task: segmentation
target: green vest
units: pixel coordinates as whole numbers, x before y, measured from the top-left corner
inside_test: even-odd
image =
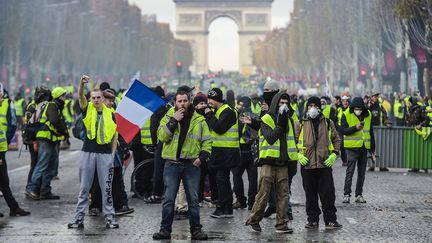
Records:
[[[206,151],[211,153],[212,142],[211,139],[210,131],[204,117],[195,112],[192,116],[188,130],[180,155],[180,159],[194,159],[198,158],[201,151]],[[158,139],[163,142],[162,157],[163,159],[177,160],[176,156],[177,154],[180,132],[180,124],[178,123],[174,134],[168,129],[166,125],[169,121],[172,116],[172,112],[168,112],[161,121],[160,125],[158,129]]]
[[[97,144],[103,145],[104,144],[110,144],[116,132],[117,125],[112,118],[113,110],[109,109],[104,105],[102,105],[102,114],[98,123],[98,127],[96,128],[97,115],[97,111],[92,102],[88,103],[86,115],[83,119],[84,126],[86,127],[87,133],[87,138],[91,140],[96,139]]]
[[[292,117],[293,121],[299,121],[299,119],[297,113],[297,105],[298,104],[294,103],[289,104],[291,105],[291,107],[293,110],[294,111]]]
[[[0,152],[5,152],[8,150],[8,146],[7,142],[6,133],[8,124],[7,119],[7,113],[9,109],[9,104],[8,99],[3,99],[3,100],[0,107]]]
[[[350,135],[344,135],[344,147],[347,148],[362,148],[363,146],[367,149],[371,149],[371,139],[370,132],[372,116],[370,110],[369,112],[368,110],[369,116],[365,117],[363,129],[354,133]],[[351,127],[355,126],[360,123],[360,121],[357,116],[353,113],[352,114],[348,108],[344,113],[347,122],[349,127]]]
[[[341,121],[344,111],[345,110],[341,107],[338,107],[337,112],[338,112],[337,114],[338,122],[338,126],[341,126]]]
[[[306,148],[304,145],[304,130],[302,125],[301,127],[301,132],[300,130],[299,140],[297,144],[297,147],[300,153],[304,154],[304,150],[306,150]],[[331,128],[327,122],[327,118],[324,118],[328,127],[328,140],[329,144],[328,146],[329,154],[330,154],[334,151],[334,147],[331,138]]]
[[[66,99],[65,102],[65,104],[62,112],[65,119],[68,123],[72,124],[74,122],[73,105],[73,100],[71,99]]]
[[[427,116],[428,116],[430,120],[430,124],[428,125],[432,126],[432,112],[427,112]],[[427,108],[427,110],[431,110],[432,109],[432,105],[429,105]]]
[[[24,99],[22,98],[16,101],[14,101],[14,106],[16,114],[16,116],[21,117],[24,115],[23,105],[24,101]]]
[[[141,130],[141,144],[146,145],[153,145],[150,128],[151,123],[151,119],[149,118],[144,125]]]
[[[259,135],[259,158],[266,159],[264,158],[279,159],[280,157],[280,138],[274,144],[270,145],[264,137],[260,130]],[[297,151],[298,153],[294,135],[294,131],[291,120],[290,118],[288,121],[289,130],[287,136],[287,147],[288,157],[292,160],[297,160]],[[270,128],[275,129],[276,127],[275,123],[272,117],[268,113],[261,118],[262,122],[269,126]]]
[[[330,117],[331,107],[330,105],[326,105],[322,112],[325,118],[329,119]]]
[[[239,140],[238,125],[237,112],[231,108],[228,104],[223,104],[216,112],[215,116],[218,120],[220,115],[225,109],[231,109],[236,115],[236,122],[228,131],[223,134],[219,134],[211,130],[211,134],[213,142],[212,146],[214,147],[231,148],[239,148]]]
[[[62,140],[65,138],[62,136],[58,135],[58,131],[57,130],[51,123],[48,119],[47,114],[47,110],[50,105],[57,105],[53,102],[48,102],[45,107],[41,117],[40,120],[40,124],[42,124],[42,125],[39,131],[37,132],[36,137],[38,139],[45,139],[53,142],[57,142]],[[58,116],[61,116],[61,112],[59,110],[58,112]]]
[[[404,114],[403,112],[399,112],[399,108],[400,108],[402,104],[397,100],[395,100],[394,106],[393,111],[394,109],[394,114],[395,118],[399,119],[403,119],[404,118]]]

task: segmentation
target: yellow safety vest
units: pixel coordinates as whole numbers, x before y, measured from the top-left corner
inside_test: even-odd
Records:
[[[38,139],[45,139],[54,142],[60,141],[64,139],[64,136],[58,135],[58,131],[57,130],[51,123],[48,119],[47,114],[47,110],[50,105],[57,105],[53,102],[48,102],[45,107],[41,117],[40,120],[40,124],[42,124],[42,125],[39,131],[37,132],[36,137]],[[58,116],[61,116],[61,112],[59,110],[58,112]]]
[[[330,117],[331,107],[330,105],[326,105],[322,112],[325,118],[329,119]]]
[[[151,123],[151,119],[149,118],[146,122],[142,128],[140,133],[141,135],[141,144],[146,145],[151,145],[153,144],[151,134],[150,127]]]
[[[259,130],[259,158],[266,159],[264,158],[279,159],[280,157],[280,138],[274,144],[270,145]],[[288,157],[292,160],[298,160],[297,153],[298,152],[295,140],[293,127],[292,124],[291,119],[289,119],[288,122],[289,129],[287,137],[287,147]],[[261,118],[262,122],[269,126],[270,128],[275,129],[276,125],[272,117],[268,113]]]
[[[294,111],[292,117],[293,121],[299,121],[299,119],[297,113],[296,114],[297,109],[297,105],[298,104],[294,103],[289,104],[291,105],[291,107],[293,110]]]
[[[74,122],[73,111],[73,100],[71,99],[66,99],[65,102],[65,104],[62,112],[65,119],[68,123],[72,123]],[[70,108],[70,109],[67,108],[71,107]]]
[[[304,145],[304,128],[305,127],[301,126],[301,129],[298,142],[297,145],[297,147],[300,153],[304,154],[304,152],[306,149],[306,147]],[[328,140],[329,144],[328,146],[329,154],[331,154],[334,150],[334,146],[331,140],[331,128],[327,122],[327,118],[324,118],[328,127]]]
[[[430,121],[429,125],[432,126],[432,112],[427,112],[427,116],[429,117]],[[427,110],[432,110],[432,106],[430,104],[427,108]]]
[[[402,104],[397,100],[395,100],[394,107],[394,114],[395,118],[399,119],[403,119],[404,118],[404,114],[403,112],[399,112],[399,108],[400,108]]]
[[[212,144],[210,132],[209,128],[206,122],[204,117],[195,112],[192,116],[187,134],[182,148],[180,154],[180,159],[194,159],[198,158],[201,151],[206,151],[209,153],[211,153]],[[177,160],[177,154],[178,144],[180,133],[180,125],[179,123],[173,135],[166,126],[172,116],[172,115],[167,113],[162,119],[160,125],[158,129],[158,137],[161,142],[163,142],[162,157],[163,159]]]
[[[212,146],[214,147],[231,148],[239,148],[239,143],[238,122],[238,117],[237,112],[233,109],[227,104],[223,104],[216,112],[215,116],[218,120],[219,118],[221,113],[226,109],[230,109],[235,113],[236,117],[236,122],[228,131],[223,134],[219,134],[211,130],[211,134],[213,142]]]
[[[23,105],[24,99],[22,98],[16,101],[14,101],[14,105],[16,116],[21,117],[24,115]]]
[[[9,109],[9,104],[8,99],[3,99],[3,100],[0,107],[0,152],[5,152],[8,150],[8,146],[7,142],[6,133],[8,124],[7,119],[7,113]]]
[[[363,146],[367,149],[371,149],[371,139],[370,132],[372,116],[370,110],[369,112],[368,110],[369,116],[365,117],[363,129],[354,133],[350,135],[344,135],[344,147],[347,148],[362,148]],[[351,127],[355,126],[360,123],[360,121],[357,116],[353,113],[352,114],[348,108],[344,113],[347,122],[349,127]]]
[[[87,138],[91,140],[96,139],[97,144],[103,145],[104,144],[110,144],[116,132],[117,125],[112,118],[113,110],[109,109],[102,103],[102,115],[98,123],[98,127],[96,128],[97,115],[97,111],[92,102],[88,103],[86,116],[83,118],[83,122],[86,128],[87,132]]]
[[[252,113],[257,115],[259,116],[261,112],[261,103],[259,102],[258,101],[255,105],[252,101],[251,104],[251,109]]]
[[[338,126],[341,126],[341,121],[344,111],[345,110],[341,107],[338,107],[337,112],[338,112],[337,116],[338,120]]]

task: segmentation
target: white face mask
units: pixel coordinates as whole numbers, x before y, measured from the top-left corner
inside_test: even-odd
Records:
[[[279,114],[283,114],[283,113],[288,111],[289,108],[288,108],[287,104],[282,104],[279,108]]]
[[[321,112],[317,109],[319,108],[313,107],[312,107],[308,110],[307,114],[310,118],[315,119],[320,113]]]
[[[360,116],[362,114],[362,110],[354,110],[354,112],[356,116]]]

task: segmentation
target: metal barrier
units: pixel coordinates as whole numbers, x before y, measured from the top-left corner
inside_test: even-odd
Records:
[[[428,169],[432,169],[432,137],[425,141],[424,141],[422,137],[418,135],[412,127],[395,127],[391,128],[381,127],[374,127],[374,131],[377,157],[376,166],[394,168],[407,168]]]

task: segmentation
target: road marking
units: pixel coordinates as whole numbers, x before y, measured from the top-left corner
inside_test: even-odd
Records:
[[[357,222],[354,218],[346,217],[347,221],[351,224],[357,224]]]
[[[22,166],[11,170],[7,173],[12,174],[20,171],[29,169],[31,167],[28,165],[24,165],[26,166]],[[66,154],[61,155],[59,156],[59,160],[61,160],[65,158],[70,157],[77,154],[81,152],[82,151],[74,151],[70,152]]]

